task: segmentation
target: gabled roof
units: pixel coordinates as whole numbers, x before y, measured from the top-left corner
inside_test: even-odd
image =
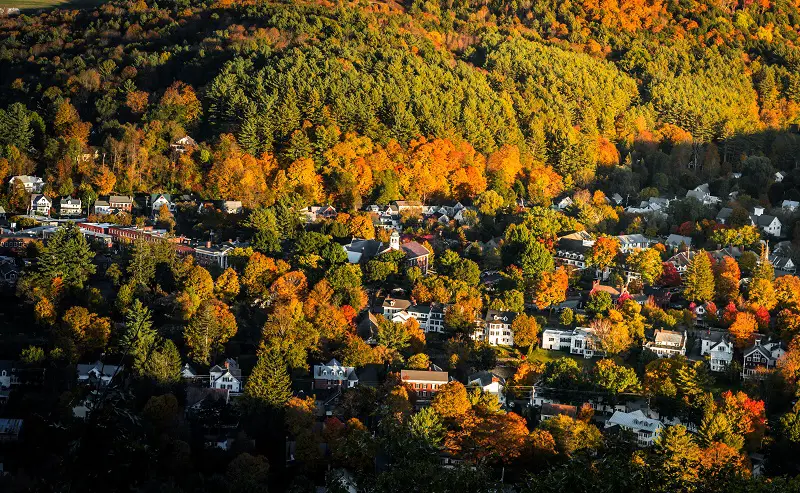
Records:
[[[505,378],[494,373],[489,371],[482,371],[469,375],[467,379],[468,384],[472,384],[478,382],[481,387],[485,387],[492,384],[494,381],[498,381],[501,385],[505,385]]]
[[[347,252],[360,253],[366,260],[373,257],[383,250],[384,244],[377,240],[369,240],[353,238],[350,244],[344,246]]]
[[[759,226],[764,227],[770,226],[777,218],[775,216],[762,214],[757,216],[751,215],[751,220]]]
[[[511,324],[517,316],[517,312],[496,310],[488,309],[484,319],[486,323],[499,322]]]
[[[668,245],[678,245],[678,246],[682,243],[689,247],[692,245],[692,237],[684,236],[676,234],[670,234],[667,238],[665,242]]]
[[[406,254],[411,259],[429,256],[430,252],[422,245],[416,242],[411,241],[400,245],[401,248]]]
[[[382,305],[385,308],[395,308],[403,310],[409,308],[412,304],[410,300],[403,298],[396,298],[391,296],[387,296],[384,301]]]
[[[655,432],[662,428],[663,424],[657,420],[649,418],[640,410],[637,410],[630,413],[626,413],[621,411],[615,411],[611,418],[609,418],[606,424],[606,427],[616,425],[633,430],[640,431],[646,431]]]
[[[132,203],[133,201],[132,197],[128,196],[111,195],[108,200],[109,203],[113,202],[116,203]]]
[[[449,376],[447,372],[441,371],[410,370],[409,370],[403,369],[401,372],[401,380],[404,381],[408,380],[417,381],[425,381],[447,383],[449,380]]]

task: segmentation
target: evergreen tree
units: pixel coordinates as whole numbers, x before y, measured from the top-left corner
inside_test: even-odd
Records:
[[[140,300],[136,299],[127,313],[126,320],[126,331],[123,336],[120,343],[120,351],[129,353],[133,360],[133,369],[136,374],[141,375],[145,373],[147,362],[156,343],[157,335],[152,326],[150,310],[142,304]]]
[[[242,150],[252,155],[258,155],[261,147],[258,134],[258,125],[255,105],[252,103],[246,106],[242,122],[237,136],[237,140]]]
[[[684,296],[689,300],[697,302],[707,302],[713,299],[715,292],[715,285],[714,274],[709,256],[703,249],[694,256],[687,270],[685,282]]]
[[[274,348],[266,348],[262,346],[257,363],[248,379],[244,389],[246,397],[255,403],[274,407],[283,406],[292,397],[291,380],[286,363],[278,350]]]
[[[269,208],[261,208],[253,210],[244,225],[254,230],[254,234],[252,238],[251,244],[254,249],[261,252],[268,253],[279,252],[281,247],[280,242],[280,233],[274,211]]]
[[[158,382],[164,384],[172,383],[180,381],[182,364],[181,358],[177,348],[171,340],[166,339],[160,348],[152,352],[145,365],[144,373]]]
[[[39,259],[38,272],[41,282],[48,286],[59,277],[64,286],[78,289],[82,289],[89,276],[95,272],[95,267],[92,263],[94,255],[85,238],[76,225],[71,225],[64,228],[59,228],[48,241]]]

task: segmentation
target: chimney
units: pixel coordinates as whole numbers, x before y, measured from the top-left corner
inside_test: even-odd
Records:
[[[210,240],[206,241],[206,245],[205,243],[206,248],[211,248],[212,244]]]
[[[228,369],[229,369],[230,365],[229,361],[227,359],[224,364],[225,368]]]

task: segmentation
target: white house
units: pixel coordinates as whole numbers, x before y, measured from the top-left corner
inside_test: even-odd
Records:
[[[642,250],[648,248],[650,245],[650,240],[641,234],[632,234],[628,235],[618,235],[617,238],[620,244],[620,251],[627,254],[636,250]]]
[[[786,175],[782,172],[778,171],[779,172],[775,172],[774,177],[775,182],[781,182],[784,180],[785,176]]]
[[[59,202],[59,215],[62,217],[76,217],[81,215],[82,209],[81,198],[66,197],[62,197]]]
[[[750,220],[763,231],[769,235],[776,237],[781,236],[782,226],[781,221],[776,217],[771,215],[763,214],[764,209],[756,206]]]
[[[37,194],[42,192],[45,184],[43,179],[39,177],[26,175],[13,176],[9,181],[9,191],[13,192],[14,185],[18,182],[22,184],[26,193],[33,193]]]
[[[94,202],[93,207],[93,213],[97,215],[107,215],[111,213],[111,208],[109,202],[106,200],[98,200]]]
[[[687,191],[686,196],[688,198],[694,198],[696,199],[705,205],[710,205],[719,203],[722,200],[719,197],[711,195],[710,192],[709,185],[706,183],[696,187],[692,190]]]
[[[800,206],[800,202],[791,200],[784,200],[781,205],[782,209],[792,212],[796,211]]]
[[[634,206],[630,206],[625,209],[627,213],[636,214],[662,216],[666,216],[665,212],[670,203],[670,199],[659,197],[652,197],[645,201],[641,202],[638,207]]]
[[[241,392],[243,386],[243,382],[240,368],[235,360],[228,358],[222,366],[218,365],[213,366],[209,371],[209,379],[210,387],[216,389],[226,390],[231,394],[237,394]]]
[[[488,310],[483,320],[479,321],[478,326],[472,334],[473,339],[479,341],[486,341],[491,345],[501,345],[512,346],[514,342],[513,332],[511,326],[517,315],[516,312],[493,310]]]
[[[31,204],[30,208],[32,213],[45,216],[49,216],[52,205],[52,201],[47,197],[41,194],[35,194],[31,196]]]
[[[152,215],[157,215],[163,206],[166,204],[168,211],[174,213],[176,209],[175,203],[171,201],[171,196],[168,194],[151,194],[150,199]]]
[[[328,389],[345,387],[346,388],[354,388],[358,383],[358,377],[356,374],[355,367],[344,366],[334,358],[326,364],[322,363],[313,366],[313,389]]]
[[[482,371],[468,376],[467,381],[467,387],[478,387],[485,393],[491,394],[496,396],[501,406],[506,405],[505,388],[505,379],[489,371]]]
[[[222,209],[228,214],[240,214],[243,210],[243,206],[241,201],[237,200],[228,200],[223,202]]]
[[[582,355],[586,358],[594,357],[597,340],[594,329],[587,327],[579,327],[572,330],[546,329],[542,335],[542,348],[548,350],[558,350],[567,351],[572,354]]]
[[[89,364],[77,364],[77,379],[79,383],[89,384],[93,385],[99,383],[102,388],[109,384],[120,368],[118,365],[107,365],[98,360],[96,362]]]
[[[641,447],[647,447],[652,446],[663,428],[663,424],[660,421],[647,417],[640,409],[630,413],[619,411],[615,411],[613,415],[606,421],[605,428],[607,429],[616,426],[634,433],[637,438],[637,444]]]
[[[409,300],[392,298],[388,297],[384,302],[383,311],[385,317],[394,322],[403,323],[412,318],[417,321],[421,329],[425,332],[443,332],[444,328],[444,317],[445,307],[438,303],[429,303],[412,305]]]
[[[655,333],[652,341],[648,340],[643,343],[643,347],[652,351],[660,358],[666,358],[674,356],[686,354],[686,332],[680,332],[656,329]]]
[[[730,364],[733,358],[733,345],[726,332],[720,331],[707,331],[700,336],[701,342],[701,356],[708,356],[709,360],[710,370],[716,372],[725,371]]]

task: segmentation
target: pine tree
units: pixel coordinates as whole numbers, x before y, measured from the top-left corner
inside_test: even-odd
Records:
[[[707,302],[713,299],[715,292],[715,286],[714,275],[710,259],[705,250],[700,250],[693,258],[687,270],[684,293],[686,299],[697,302]]]
[[[147,361],[156,343],[157,335],[152,326],[152,322],[149,309],[142,304],[140,300],[136,299],[127,313],[126,320],[126,331],[122,338],[120,348],[122,352],[127,351],[133,359],[133,368],[135,373],[140,375],[145,372]]]
[[[165,340],[160,349],[152,352],[150,356],[146,361],[144,373],[158,382],[164,384],[172,383],[180,381],[182,361],[177,348],[170,339]]]
[[[246,152],[252,155],[257,155],[261,147],[258,132],[258,125],[255,104],[251,103],[246,106],[243,119],[237,136],[237,140],[242,149]]]
[[[185,329],[184,334],[187,346],[190,348],[189,353],[190,358],[194,361],[201,364],[206,364],[210,361],[212,347],[214,343],[217,330],[217,322],[215,319],[212,307],[208,304],[204,303],[196,312]]]
[[[79,289],[83,288],[84,284],[95,271],[95,267],[92,263],[94,255],[81,231],[73,224],[67,227],[58,229],[54,235],[49,239],[39,259],[38,272],[41,281],[49,286],[55,278],[60,278],[64,286]]]
[[[274,348],[266,348],[262,346],[257,363],[247,381],[245,388],[245,394],[252,402],[273,407],[283,406],[292,396],[291,385],[291,379],[285,362],[279,351]]]

